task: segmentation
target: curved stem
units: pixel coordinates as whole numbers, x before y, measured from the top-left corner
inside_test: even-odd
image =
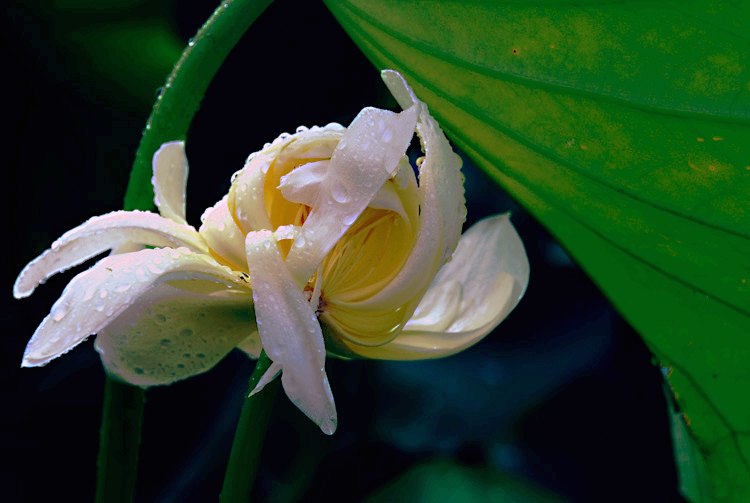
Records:
[[[210,83],[228,54],[255,20],[273,0],[224,0],[192,39],[176,64],[154,106],[145,128],[136,155],[125,198],[125,210],[140,209],[145,210],[153,208],[153,192],[150,181],[152,175],[151,162],[153,155],[162,144],[169,141],[184,140],[192,119],[198,108]]]
[[[273,401],[275,397],[280,383],[280,379],[276,379],[267,385],[262,391],[251,396],[249,394],[255,387],[272,362],[262,351],[249,382],[248,391],[249,396],[245,399],[235,434],[220,497],[221,503],[244,503],[250,500],[250,495],[257,470],[261,450],[272,408]]]
[[[100,441],[97,462],[97,484],[95,501],[99,503],[124,503],[134,501],[134,492],[137,473],[138,456],[145,400],[145,391],[140,388],[119,382],[106,375],[102,421],[100,432]]]

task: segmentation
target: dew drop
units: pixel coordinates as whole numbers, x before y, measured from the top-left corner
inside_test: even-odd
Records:
[[[180,332],[180,335],[183,337],[189,337],[193,335],[193,331],[187,327]]]
[[[53,310],[52,314],[52,318],[55,322],[59,322],[60,321],[66,316],[67,312],[68,311],[64,308],[58,308]]]
[[[207,356],[203,353],[196,353],[196,357],[202,359],[203,359]]]
[[[118,293],[121,293],[125,292],[130,288],[130,284],[126,283],[124,284],[118,285],[118,286],[114,288],[114,291]]]
[[[341,182],[334,179],[331,185],[331,194],[334,200],[339,203],[346,203],[350,201],[350,196],[347,189],[343,185]]]
[[[141,375],[145,373],[144,369],[137,367],[135,368],[134,369],[135,373]]]
[[[148,279],[148,276],[146,272],[142,267],[138,267],[135,272],[136,279],[139,281],[144,281]]]
[[[161,274],[164,270],[158,265],[154,263],[148,263],[147,266],[148,270],[152,273],[156,275]]]
[[[82,299],[84,302],[87,301],[91,300],[93,297],[95,292],[95,288],[94,287],[91,287],[87,288]]]
[[[167,321],[167,317],[163,314],[160,313],[155,315],[155,320],[159,323],[164,323]]]
[[[106,290],[101,290],[99,294],[99,296],[101,299],[105,299],[108,295],[108,291]]]
[[[165,338],[160,340],[160,345],[164,347],[170,346],[172,341],[169,339]]]
[[[356,221],[357,217],[356,213],[350,213],[352,214],[345,215],[342,220],[343,224],[347,226],[351,225]]]

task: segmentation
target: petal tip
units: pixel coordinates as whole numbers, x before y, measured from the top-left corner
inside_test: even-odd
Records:
[[[21,299],[29,297],[33,292],[34,288],[24,284],[23,277],[24,275],[23,272],[19,276],[14,284],[13,289],[13,296],[17,299]]]
[[[21,368],[27,368],[38,367],[46,365],[52,358],[45,356],[42,354],[35,353],[32,349],[27,347],[26,351],[24,353],[21,364]]]
[[[320,426],[322,432],[329,436],[334,434],[337,428],[337,419],[336,415],[331,417],[327,418],[322,421],[319,426]]]
[[[178,148],[184,150],[185,144],[185,140],[176,140],[174,141],[166,142],[161,145],[157,150],[154,155],[154,160],[165,150],[174,148]]]

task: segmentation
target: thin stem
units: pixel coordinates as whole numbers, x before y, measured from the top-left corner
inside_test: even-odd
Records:
[[[220,499],[221,503],[245,503],[250,500],[250,495],[255,477],[265,434],[271,413],[273,401],[279,388],[280,379],[275,379],[260,392],[245,399],[237,427],[226,471]],[[259,358],[249,383],[248,394],[254,389],[260,379],[272,363],[263,351]]]
[[[151,209],[153,205],[153,193],[151,185],[151,161],[154,153],[165,142],[185,139],[190,124],[213,78],[228,54],[255,20],[273,0],[227,0],[222,2],[189,43],[176,64],[155,104],[142,136],[136,155],[125,199],[125,209]]]
[[[105,382],[104,400],[97,465],[97,479],[96,502],[109,503],[130,502],[134,500],[134,491],[137,472],[138,456],[145,400],[145,393],[143,389],[119,382],[107,376]]]

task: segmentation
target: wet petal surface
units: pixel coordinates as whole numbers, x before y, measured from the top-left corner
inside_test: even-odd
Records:
[[[106,251],[134,244],[159,247],[186,247],[196,252],[207,253],[208,249],[204,241],[193,227],[178,223],[150,212],[134,211],[117,211],[105,215],[94,217],[81,225],[67,232],[52,244],[50,248],[27,265],[19,275],[14,286],[14,297],[21,298],[31,295],[36,287],[51,276],[80,264]]]
[[[154,193],[154,202],[162,216],[178,223],[186,224],[186,187],[189,168],[183,141],[176,141],[163,144],[154,155],[152,162],[153,175],[152,182]]]
[[[332,394],[325,370],[325,349],[321,328],[313,309],[285,265],[272,232],[268,231],[250,232],[246,239],[247,258],[253,290],[258,330],[263,347],[275,366],[271,368],[276,374],[281,367],[282,384],[287,395],[294,404],[320,427],[323,432],[331,434],[336,430],[337,416]],[[273,376],[264,376],[264,384]]]
[[[150,291],[160,285],[173,282],[180,282],[180,288],[187,293],[188,289],[204,295],[230,290],[246,293],[246,300],[250,303],[249,292],[245,282],[235,273],[215,261],[208,255],[194,253],[186,248],[176,249],[148,249],[126,254],[106,257],[90,269],[78,275],[69,283],[49,314],[38,327],[28,344],[23,359],[23,366],[34,366],[43,365],[71,349],[91,335],[98,333],[104,329]]]

